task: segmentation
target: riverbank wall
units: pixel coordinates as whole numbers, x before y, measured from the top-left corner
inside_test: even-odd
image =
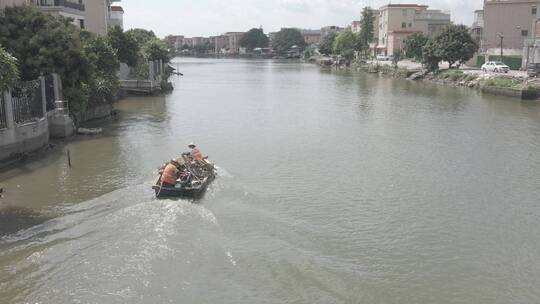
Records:
[[[368,73],[383,75],[398,78],[408,79],[412,81],[426,81],[443,85],[457,87],[465,87],[478,90],[483,93],[509,97],[524,100],[537,100],[540,96],[540,80],[517,76],[511,76],[503,74],[487,73],[481,73],[478,71],[466,71],[454,69],[444,69],[432,72],[422,69],[412,69],[404,67],[400,67],[390,64],[381,64],[377,62],[373,63],[364,62],[362,63],[353,63],[349,67],[339,66],[336,68],[347,68]],[[328,66],[328,62],[318,60],[320,66]]]
[[[11,159],[20,157],[40,149],[48,144],[50,135],[49,129],[48,110],[55,103],[50,101],[54,100],[54,96],[49,92],[46,79],[42,76],[37,80],[19,83],[11,90],[4,92],[0,92],[0,164]]]

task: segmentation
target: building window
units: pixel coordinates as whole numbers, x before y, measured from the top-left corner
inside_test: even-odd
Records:
[[[523,30],[522,29],[521,34],[523,37],[527,37],[528,35],[528,30]]]
[[[81,29],[85,29],[85,20],[81,19],[79,19],[79,26]]]
[[[412,23],[409,23],[408,26],[410,29],[412,27]]]
[[[406,28],[406,24],[404,21],[402,24],[402,28]]]
[[[535,16],[537,15],[537,7],[532,7],[532,15]]]
[[[407,16],[407,10],[405,9],[402,10],[402,15],[405,16]]]

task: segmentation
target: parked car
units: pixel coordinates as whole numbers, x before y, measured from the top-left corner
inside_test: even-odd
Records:
[[[495,61],[490,61],[488,62],[487,62],[481,67],[482,71],[487,72],[493,72],[497,73],[501,72],[504,73],[508,73],[510,69],[509,66],[505,65],[503,62]]]
[[[378,55],[377,55],[376,59],[379,61],[390,61],[392,60],[392,56],[385,55],[381,54],[380,54]]]
[[[527,67],[527,73],[529,77],[538,77],[540,74],[540,63],[529,63]]]

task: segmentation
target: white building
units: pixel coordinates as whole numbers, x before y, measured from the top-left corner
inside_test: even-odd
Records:
[[[111,9],[110,16],[109,25],[110,27],[117,26],[118,26],[123,29],[123,16],[124,12],[123,8],[119,5],[111,5]]]

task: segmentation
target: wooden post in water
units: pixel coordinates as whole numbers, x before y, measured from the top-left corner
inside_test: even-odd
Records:
[[[67,151],[68,164],[70,168],[72,167],[70,154],[70,150],[68,148]]]

